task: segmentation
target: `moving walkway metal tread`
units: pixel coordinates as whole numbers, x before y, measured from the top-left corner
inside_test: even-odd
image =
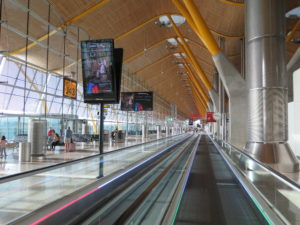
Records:
[[[245,225],[267,224],[254,205],[248,198],[241,187],[239,185],[236,179],[227,167],[225,163],[207,136],[202,136],[200,142],[186,187],[182,199],[180,207],[177,214],[176,220],[174,224],[179,225],[221,225],[225,224],[229,225],[234,224]]]

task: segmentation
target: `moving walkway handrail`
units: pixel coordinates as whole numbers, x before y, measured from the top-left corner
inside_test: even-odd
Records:
[[[174,220],[177,213],[178,207],[179,205],[185,189],[192,167],[195,157],[198,146],[199,148],[199,144],[201,137],[201,135],[199,135],[192,151],[192,153],[186,163],[184,167],[185,169],[185,173],[184,171],[183,175],[180,180],[170,204],[169,205],[164,215],[164,217],[161,224],[174,224]]]
[[[260,166],[260,167],[269,172],[274,176],[286,183],[286,184],[299,191],[300,191],[300,185],[294,181],[275,170],[271,167],[267,165],[262,163],[255,159],[254,158],[243,151],[234,146],[229,143],[222,140],[215,139],[209,135],[211,139],[218,141],[216,143],[222,148],[224,146],[220,146],[219,143],[217,143],[219,141],[226,145],[230,146],[230,147],[247,158],[251,159],[252,160]]]
[[[131,173],[138,170],[154,160],[164,153],[170,150],[184,142],[192,137],[190,134],[181,140],[165,148],[159,152],[146,159],[141,160],[129,168],[126,168],[126,174],[124,171],[120,171],[107,181],[106,176],[104,179],[100,179],[80,190],[76,191],[76,193],[72,194],[61,200],[57,200],[47,205],[28,214],[23,216],[12,223],[13,224],[26,224],[30,221],[30,224],[39,224],[39,223],[50,219],[52,222],[58,220],[62,219],[66,220],[71,218],[66,218],[60,214],[62,213],[65,215],[74,215],[78,216],[78,214],[72,212],[72,210],[78,211],[77,207],[81,205],[83,201],[93,201],[85,204],[85,208],[89,207],[92,203],[94,204],[96,198],[90,196],[96,195],[103,190],[108,188],[108,184],[120,183],[120,180],[125,179],[127,175],[131,177]],[[31,214],[36,218],[42,217],[40,219],[32,223]],[[64,203],[68,202],[74,202],[74,197],[76,200],[76,204]],[[63,211],[57,210],[63,208]],[[48,215],[44,215],[46,212]],[[64,225],[64,222],[60,223]],[[83,197],[78,197],[79,196],[85,196]],[[53,210],[50,214],[49,212]]]
[[[144,201],[150,193],[158,184],[163,178],[171,169],[179,159],[180,159],[187,149],[193,145],[195,145],[195,142],[197,143],[197,141],[193,141],[194,142],[189,143],[179,155],[165,168],[162,171],[158,176],[139,196],[125,211],[117,220],[118,221],[114,222],[114,225],[120,225],[125,224],[135,211]]]
[[[147,142],[137,144],[124,147],[111,151],[100,154],[100,153],[82,158],[78,159],[73,159],[75,160],[63,162],[52,165],[47,166],[40,168],[30,170],[13,174],[1,177],[0,178],[0,184],[3,183],[15,180],[45,172],[56,169],[64,167],[68,165],[70,165],[85,161],[91,159],[106,155],[120,151],[130,148],[132,148],[147,144],[148,144],[166,139],[176,137],[184,134],[178,134],[180,135],[176,135],[162,138],[154,140]]]
[[[274,208],[272,208],[272,206],[261,194],[257,193],[257,191],[250,183],[242,174],[239,169],[238,169],[227,155],[223,150],[220,145],[217,144],[213,138],[209,135],[208,135],[211,140],[216,147],[221,156],[224,160],[239,182],[240,184],[251,198],[254,203],[258,208],[269,224],[283,225],[288,223],[285,223],[285,218],[281,216],[283,215],[278,215],[278,212],[275,212]]]

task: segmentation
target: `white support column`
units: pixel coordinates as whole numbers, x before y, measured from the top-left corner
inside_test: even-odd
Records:
[[[146,124],[142,124],[142,137],[143,139],[148,137],[148,129]]]
[[[161,136],[161,126],[159,125],[156,126],[157,134],[157,138],[158,140]]]

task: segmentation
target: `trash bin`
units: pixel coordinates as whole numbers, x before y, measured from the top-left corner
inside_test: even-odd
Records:
[[[47,121],[45,120],[39,120],[33,119],[29,121],[28,130],[28,142],[32,143],[31,144],[31,155],[34,156],[42,156],[45,154],[47,147]]]
[[[19,162],[28,162],[30,161],[31,151],[31,143],[27,142],[23,142],[19,143]]]

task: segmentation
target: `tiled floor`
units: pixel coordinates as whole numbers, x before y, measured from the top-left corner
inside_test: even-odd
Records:
[[[34,169],[40,168],[59,163],[87,157],[88,156],[94,155],[99,153],[99,147],[98,143],[76,143],[76,152],[65,152],[64,146],[57,146],[55,151],[47,151],[44,157],[32,158],[31,162],[19,162],[18,149],[7,149],[7,157],[0,158],[0,177]],[[109,152],[118,149],[139,144],[148,142],[156,139],[156,135],[153,136],[143,139],[139,136],[131,136],[123,143],[114,143],[110,142],[108,143],[104,143],[104,152]]]

